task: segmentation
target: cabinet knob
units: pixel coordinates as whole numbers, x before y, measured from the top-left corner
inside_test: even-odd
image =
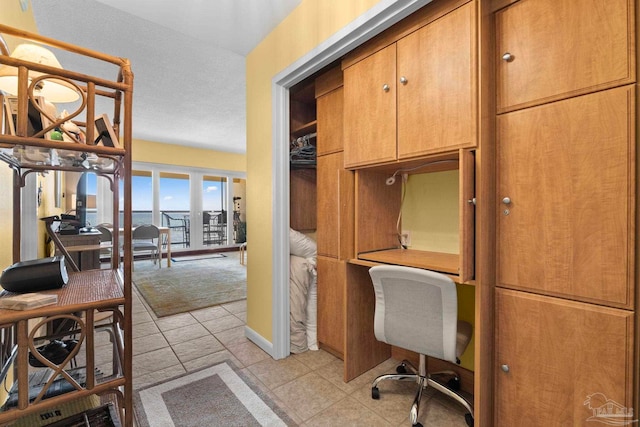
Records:
[[[502,366],[501,364],[501,370],[506,373],[508,373],[510,369],[508,365],[507,364],[503,364]]]
[[[400,81],[401,84],[406,85],[408,83],[408,79],[404,76],[402,76],[399,81]]]
[[[388,84],[384,84],[382,87],[382,88],[384,92],[388,92],[390,90],[390,86]]]
[[[508,205],[512,202],[511,201],[510,197],[504,197],[502,200],[502,202],[506,205]]]
[[[507,62],[512,62],[514,59],[514,55],[508,52],[507,52],[502,55],[502,59]]]

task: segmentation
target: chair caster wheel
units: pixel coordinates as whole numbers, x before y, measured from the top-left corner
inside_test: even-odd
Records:
[[[379,400],[380,396],[379,389],[376,387],[372,387],[371,394],[372,399]]]
[[[469,427],[473,427],[474,425],[474,420],[471,414],[470,413],[466,413],[465,415],[465,419],[466,423]]]
[[[416,424],[412,424],[413,427],[423,427],[423,425],[421,423],[417,422]]]
[[[404,363],[399,365],[396,368],[396,373],[399,374],[406,374],[407,372],[406,366]]]
[[[458,377],[453,377],[446,384],[448,388],[454,391],[459,391],[460,389],[460,378]]]

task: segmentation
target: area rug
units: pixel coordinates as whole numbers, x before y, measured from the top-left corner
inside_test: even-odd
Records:
[[[271,399],[258,389],[229,360],[219,364],[170,379],[134,392],[134,411],[140,427],[160,427],[243,426],[293,426],[297,425]]]
[[[173,263],[169,269],[164,266],[160,268],[150,260],[139,260],[135,262],[135,269],[133,273],[133,282],[136,288],[157,317],[162,317],[240,300],[246,298],[246,266],[239,264],[238,252],[229,252],[226,257],[195,260],[187,262]]]

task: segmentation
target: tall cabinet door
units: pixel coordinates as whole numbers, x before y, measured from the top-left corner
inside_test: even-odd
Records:
[[[613,409],[632,408],[633,354],[633,312],[504,289],[498,289],[496,293],[496,355],[498,367],[496,375],[496,426],[569,426],[586,425],[597,410],[606,410],[609,404]],[[604,422],[603,418],[590,420]]]
[[[475,38],[473,30],[475,19],[475,4],[470,2],[407,36],[397,41],[398,127],[398,158],[400,159],[475,145],[475,117],[476,105],[474,93],[475,83]]]
[[[600,0],[522,0],[496,13],[497,80],[497,106],[499,112],[509,110],[533,103],[539,103],[633,82],[635,78],[634,0],[612,0],[604,2]]]
[[[614,306],[632,308],[634,291],[634,214],[636,194],[634,182],[635,160],[635,87],[626,86],[501,115],[497,118],[497,195],[500,206],[497,223],[498,231],[497,243],[498,251],[497,277],[499,286],[525,290]]]
[[[319,255],[329,256],[345,260],[354,256],[354,172],[343,169],[343,152],[317,157],[317,180],[318,187],[317,202],[317,249]]]
[[[345,336],[345,312],[346,262],[332,258],[322,256],[318,256],[317,262],[318,288],[318,323],[317,330],[318,340],[322,348],[329,351],[335,355],[342,358],[344,357]]]
[[[345,166],[351,167],[388,161],[396,160],[396,94],[397,90],[396,77],[396,45],[393,44],[358,62],[344,70],[344,144]]]

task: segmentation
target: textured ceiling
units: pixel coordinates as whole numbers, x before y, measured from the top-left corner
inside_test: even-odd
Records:
[[[130,59],[134,76],[133,132],[134,138],[240,153],[246,152],[246,123],[245,56],[283,19],[299,4],[300,0],[148,0],[32,0],[32,6],[39,34],[113,55]],[[114,78],[112,66],[98,67],[73,54],[55,52],[63,67],[89,74]],[[97,111],[111,113],[111,107],[98,105]]]

